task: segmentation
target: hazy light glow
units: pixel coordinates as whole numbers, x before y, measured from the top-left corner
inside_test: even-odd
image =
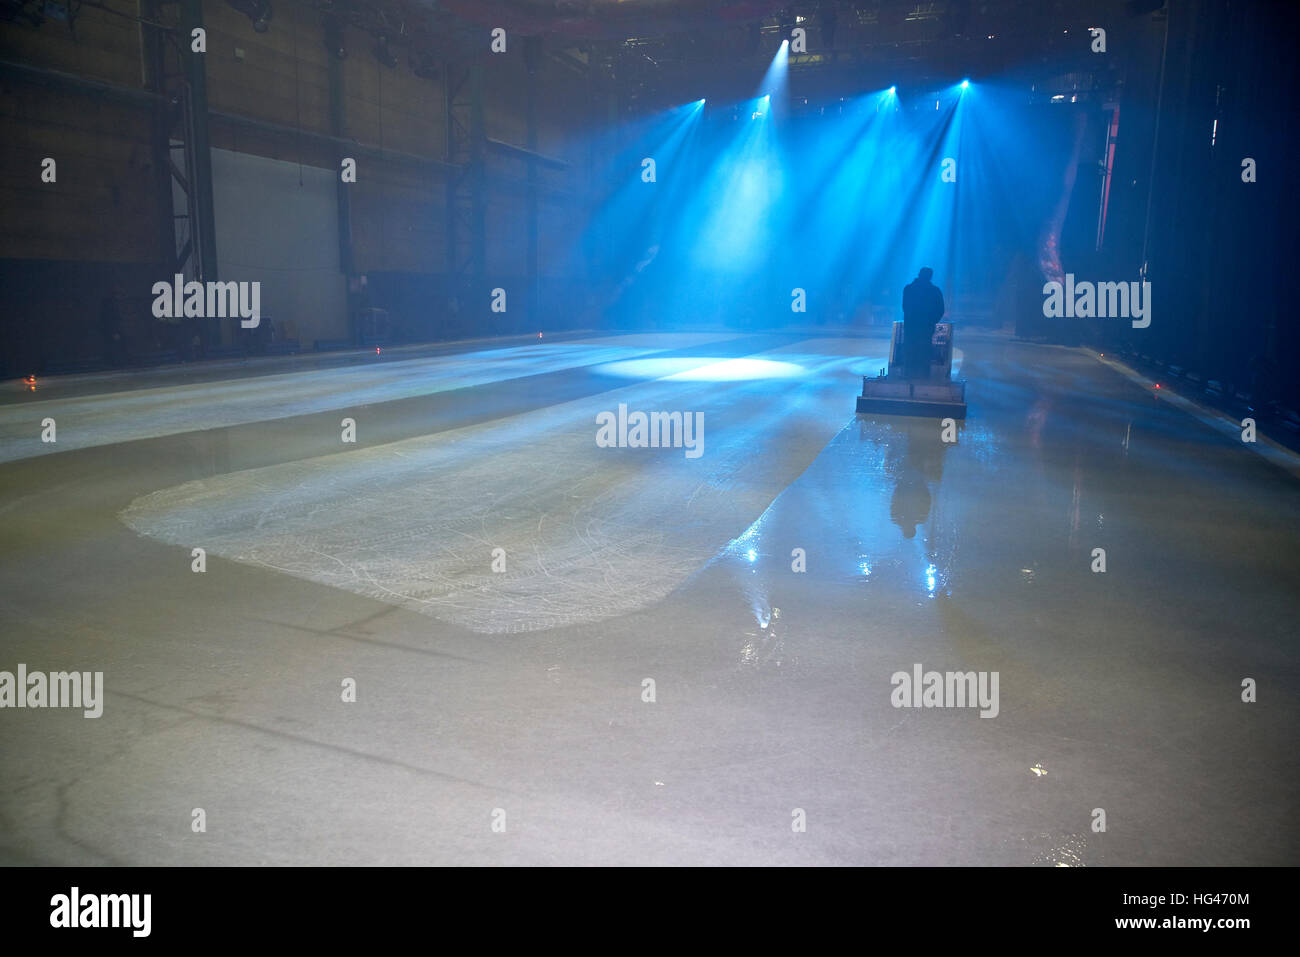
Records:
[[[904,91],[895,84],[791,111],[778,57],[750,98],[654,115],[621,135],[611,168],[608,196],[582,234],[583,268],[605,281],[610,313],[626,324],[685,330],[718,320],[737,330],[773,327],[789,314],[792,288],[806,289],[809,321],[838,321],[866,309],[897,318],[901,290],[922,265],[933,268],[952,313],[965,296],[995,294],[989,278],[1038,260],[1042,224],[1055,210],[1074,141],[1071,117],[1025,102],[1022,91],[987,80],[948,83],[944,88]],[[642,165],[646,157],[655,160],[656,180],[645,182]]]
[[[679,381],[736,381],[792,378],[805,375],[804,367],[795,363],[754,358],[729,359],[705,357],[677,357],[673,358],[650,358],[625,360],[597,366],[594,372],[628,378],[653,379],[669,379]]]
[[[752,358],[738,358],[722,360],[703,367],[677,373],[669,378],[686,381],[733,381],[798,377],[804,374],[804,368],[796,363]]]
[[[690,243],[693,268],[743,274],[758,269],[765,254],[780,238],[773,216],[783,193],[785,168],[770,117],[768,96],[748,102],[746,111],[760,121],[740,124],[732,140],[712,156],[712,163],[694,207],[679,211],[683,220],[695,217],[696,227]]]
[[[763,94],[762,99],[768,99],[774,91],[777,95],[777,99],[783,102],[786,96],[789,58],[789,41],[784,41],[776,52],[758,88],[758,92]]]

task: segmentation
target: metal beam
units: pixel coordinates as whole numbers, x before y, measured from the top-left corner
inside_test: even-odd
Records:
[[[171,266],[176,258],[176,226],[174,215],[172,175],[177,172],[171,157],[170,144],[170,131],[174,122],[173,112],[166,98],[166,51],[167,37],[165,28],[155,25],[161,22],[158,0],[145,0],[142,8],[152,22],[141,26],[141,55],[150,91],[158,98],[151,106],[150,138],[158,229],[158,250],[159,262]]]
[[[496,152],[510,157],[540,164],[555,169],[570,169],[571,165],[568,161],[546,155],[538,152],[533,148],[526,148],[489,138],[485,143]],[[525,96],[535,96],[531,83]],[[535,136],[531,141],[531,145],[535,147]]]
[[[461,167],[461,173],[448,179],[446,198],[446,219],[449,278],[455,295],[461,303],[461,315],[475,320],[486,314],[488,306],[484,285],[486,244],[486,161],[487,145],[484,122],[484,68],[481,53],[466,63],[448,63],[444,69],[444,97],[448,158]]]
[[[332,149],[341,148],[347,151],[344,155],[368,157],[384,161],[419,166],[437,172],[453,173],[461,170],[458,166],[415,154],[367,145],[351,139],[307,130],[301,130],[271,122],[219,111],[209,111],[210,119],[246,130],[265,132],[277,135],[291,136]]]
[[[457,75],[450,63],[444,63],[442,71],[444,134],[446,166],[453,167],[458,158],[456,146],[457,138],[455,111],[455,87]],[[457,176],[450,176],[446,180],[444,194],[444,245],[445,271],[449,281],[456,273],[457,257],[456,253],[457,241],[456,214]]]
[[[526,138],[528,148],[526,204],[527,224],[526,271],[529,288],[528,310],[534,326],[540,323],[539,231],[538,162],[540,155],[536,151],[538,141],[537,90],[538,85],[536,77],[540,64],[542,41],[540,37],[525,37],[525,61],[528,78],[525,96],[525,116]]]
[[[0,73],[22,79],[51,88],[102,96],[129,105],[144,107],[152,107],[167,100],[160,94],[147,90],[119,85],[83,77],[57,70],[0,59]]]
[[[573,56],[566,51],[552,51],[547,55],[551,60],[569,69],[581,77],[586,78],[590,72],[590,65]]]
[[[470,118],[469,131],[470,161],[469,178],[471,211],[470,230],[470,259],[468,272],[475,286],[474,296],[487,296],[483,284],[486,268],[486,147],[484,91],[485,71],[481,53],[470,66]],[[486,308],[487,301],[485,297],[482,304],[475,303],[471,310]]]
[[[335,165],[339,266],[341,272],[350,279],[356,274],[352,233],[350,184],[343,182],[340,172],[344,154],[340,149],[335,150]],[[327,73],[329,98],[331,138],[338,144],[344,142],[343,138],[346,128],[343,62],[331,51],[327,51]]]
[[[220,111],[208,110],[210,119],[248,130],[295,137],[323,146],[346,148],[350,153],[391,162],[424,166],[440,172],[457,172],[462,168],[455,164],[413,154],[367,145],[345,137],[329,135]],[[152,107],[160,103],[168,104],[168,97],[149,90],[134,88],[83,77],[61,71],[0,59],[0,75],[6,74],[51,88],[102,96],[120,103],[141,107]],[[501,145],[516,150],[520,148]]]
[[[218,264],[213,196],[211,147],[206,82],[206,54],[193,52],[190,39],[194,30],[203,28],[202,0],[183,0],[181,8],[181,47],[184,70],[190,98],[186,134],[192,156],[192,165],[190,187],[195,217],[191,222],[191,233],[195,240],[197,279],[202,282],[218,280]],[[233,334],[234,319],[229,324]]]

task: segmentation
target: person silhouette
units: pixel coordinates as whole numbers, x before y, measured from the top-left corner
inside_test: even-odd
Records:
[[[921,267],[916,279],[905,287],[903,293],[904,337],[904,367],[906,377],[926,379],[930,377],[931,344],[936,324],[941,320],[945,312],[945,305],[941,290],[931,282],[933,271],[930,267]]]

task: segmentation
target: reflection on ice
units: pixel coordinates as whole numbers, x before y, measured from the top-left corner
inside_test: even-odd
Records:
[[[940,420],[885,417],[858,419],[857,436],[868,454],[834,458],[842,464],[831,482],[824,476],[813,480],[816,496],[801,496],[798,483],[777,499],[756,522],[728,544],[720,556],[760,630],[769,627],[769,594],[788,578],[815,566],[818,572],[846,569],[838,580],[887,589],[897,588],[928,598],[950,594],[950,576],[956,548],[955,521],[944,519],[943,472],[949,444],[942,442]],[[842,537],[821,538],[811,545],[800,537],[810,520],[818,526],[840,530]],[[852,432],[845,430],[835,442],[852,441]]]
[[[872,567],[892,559],[917,570],[927,596],[945,593],[948,577],[940,557],[953,549],[950,532],[941,520],[942,508],[941,486],[948,443],[942,442],[940,420],[884,416],[859,418],[859,440],[874,444],[881,454],[870,459],[877,465],[872,475],[858,477],[859,495],[854,508],[854,527],[862,531],[853,556],[855,572],[863,578],[871,577]],[[888,494],[888,523],[894,528],[895,536],[883,533],[884,495]],[[921,548],[905,547],[915,541]]]
[[[756,565],[760,554],[757,546],[765,518],[761,517],[740,536],[729,543],[722,551],[722,559],[731,570],[733,579],[750,607],[760,629],[766,629],[771,622],[772,614],[767,597],[766,576]]]
[[[791,362],[755,358],[665,357],[661,358],[629,359],[598,366],[597,372],[616,376],[641,379],[652,378],[665,378],[678,381],[733,381],[798,377],[806,372],[801,365]]]

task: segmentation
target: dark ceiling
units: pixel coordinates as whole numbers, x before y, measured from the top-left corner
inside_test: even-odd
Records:
[[[949,83],[963,76],[1012,78],[1029,88],[1044,85],[1067,90],[1104,90],[1119,82],[1118,57],[1095,57],[1089,49],[1088,27],[1107,26],[1117,40],[1126,33],[1123,24],[1151,18],[1161,0],[755,0],[344,0],[313,0],[320,12],[410,51],[412,59],[425,63],[459,59],[478,46],[482,32],[501,26],[514,36],[541,37],[546,53],[582,70],[594,68],[636,97],[672,99],[694,89],[714,89],[730,75],[749,77],[768,60],[796,26],[806,30],[807,52],[790,56],[791,81],[805,95],[826,95],[840,85]],[[228,0],[236,7],[265,0]]]

